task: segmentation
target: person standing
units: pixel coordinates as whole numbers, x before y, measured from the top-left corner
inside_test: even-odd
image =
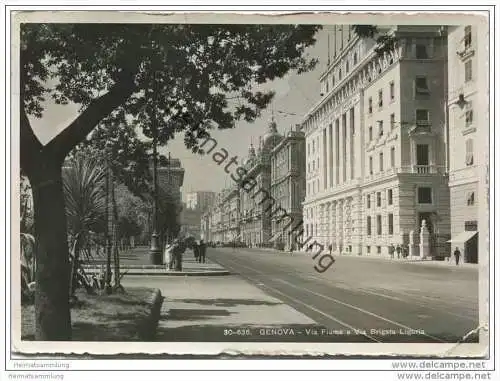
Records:
[[[206,246],[203,240],[200,240],[199,249],[199,255],[200,261],[201,263],[205,263],[206,251]]]
[[[456,247],[454,253],[456,263],[457,267],[459,264],[461,253],[458,247]]]
[[[332,251],[333,247],[331,243],[330,243],[328,247],[329,251],[330,256],[332,253]]]

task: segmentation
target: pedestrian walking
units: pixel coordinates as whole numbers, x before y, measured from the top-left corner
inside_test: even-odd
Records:
[[[203,240],[200,240],[199,249],[199,253],[200,263],[205,263],[206,257],[206,246]]]
[[[330,256],[332,253],[332,251],[333,247],[331,243],[330,243],[328,247],[329,251]]]
[[[199,255],[199,245],[198,241],[194,241],[192,246],[194,255],[196,261],[198,261]]]
[[[400,244],[398,244],[396,248],[397,257],[399,260],[401,255],[402,249],[402,248]]]
[[[294,244],[292,242],[290,245],[290,250],[289,248],[290,254],[291,255],[293,255],[294,248]]]
[[[456,247],[454,253],[456,263],[457,267],[459,264],[461,253],[458,247]]]

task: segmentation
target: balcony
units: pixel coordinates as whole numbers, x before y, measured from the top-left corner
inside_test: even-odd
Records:
[[[415,174],[423,175],[430,174],[434,174],[445,173],[445,166],[431,165],[414,165],[410,167],[411,168],[406,167],[406,171],[403,172],[409,172]]]

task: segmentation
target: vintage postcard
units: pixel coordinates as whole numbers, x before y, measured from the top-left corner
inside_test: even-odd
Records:
[[[490,20],[488,12],[299,12],[295,13],[265,12],[55,11],[14,11],[10,16],[12,239],[10,262],[10,344],[13,354],[158,356],[178,355],[335,356],[391,356],[485,358],[490,350],[490,216],[489,212]]]

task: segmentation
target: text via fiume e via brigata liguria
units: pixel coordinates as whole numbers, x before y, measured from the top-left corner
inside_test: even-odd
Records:
[[[255,336],[309,336],[313,337],[324,336],[339,336],[360,335],[365,336],[369,335],[374,336],[386,336],[397,335],[402,336],[425,335],[425,331],[420,329],[390,328],[392,329],[345,329],[339,328],[335,329],[320,327],[299,328],[293,327],[264,327],[260,328],[234,327],[228,327],[223,330],[223,335],[227,337],[230,336],[248,336],[246,337]]]

